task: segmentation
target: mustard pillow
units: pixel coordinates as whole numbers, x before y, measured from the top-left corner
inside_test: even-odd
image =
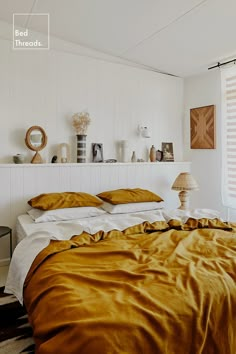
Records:
[[[154,193],[148,190],[137,188],[133,188],[135,189],[120,189],[108,191],[103,192],[99,194],[97,194],[97,198],[98,197],[106,202],[113,204],[124,204],[129,203],[150,202],[160,202],[164,200],[161,197]]]
[[[31,207],[36,208],[42,210],[51,210],[65,208],[79,207],[92,206],[100,206],[103,202],[98,198],[90,194],[82,192],[63,192],[61,193],[51,193],[41,194],[29,200],[28,203]]]

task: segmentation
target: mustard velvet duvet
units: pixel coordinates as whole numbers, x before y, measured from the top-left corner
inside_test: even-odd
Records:
[[[236,229],[232,229],[218,220],[189,220],[185,224],[172,220],[167,224],[161,222],[151,223],[147,222],[127,229],[122,232],[114,230],[107,233],[99,232],[92,236],[84,232],[68,241],[52,241],[36,258],[25,281],[24,292],[24,302],[29,315],[29,320],[33,328],[36,345],[36,353],[89,354],[201,354],[236,354]]]

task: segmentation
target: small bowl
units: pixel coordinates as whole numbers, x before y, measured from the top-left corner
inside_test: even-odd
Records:
[[[17,154],[13,156],[13,160],[15,164],[22,164],[24,163],[24,159],[25,159],[24,155],[20,154]]]

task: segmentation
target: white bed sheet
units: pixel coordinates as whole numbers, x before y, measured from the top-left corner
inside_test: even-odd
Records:
[[[63,225],[68,225],[63,227],[67,233],[69,228],[72,228],[72,233],[76,231],[76,226],[79,224],[86,228],[86,231],[90,233],[95,233],[101,229],[101,221],[103,229],[105,227],[104,231],[109,231],[113,225],[113,221],[119,220],[119,224],[120,230],[122,230],[122,226],[129,226],[129,220],[127,224],[127,221],[132,214],[132,220],[138,222],[140,217],[144,216],[150,219],[147,221],[153,222],[158,216],[158,220],[164,220],[168,221],[173,218],[181,220],[185,222],[188,217],[198,218],[205,217],[209,218],[220,217],[219,213],[215,210],[203,209],[195,209],[186,211],[178,209],[173,210],[169,210],[161,209],[163,210],[148,211],[125,214],[114,214],[110,215],[109,213],[95,217],[86,218],[74,220],[62,221],[39,223],[35,223],[33,219],[27,214],[25,214],[18,216],[16,224],[16,236],[17,244],[26,237],[37,231],[48,231],[53,234],[57,235],[61,233]],[[124,225],[121,222],[122,219],[124,221]]]
[[[172,218],[179,219],[185,222],[189,217],[198,218],[206,217],[211,219],[220,217],[217,211],[205,209],[196,209],[191,211],[175,210],[170,211],[164,210],[157,210],[126,214],[119,214],[115,215],[106,213],[100,216],[74,220],[67,221],[40,223],[36,223],[31,219],[29,215],[22,215],[18,217],[18,229],[21,229],[21,234],[17,236],[24,238],[17,244],[13,254],[4,291],[7,293],[14,294],[18,299],[21,304],[23,304],[23,287],[26,276],[36,256],[49,244],[51,239],[58,240],[68,240],[74,235],[78,235],[85,231],[93,235],[98,231],[103,230],[107,232],[114,229],[123,230],[131,226],[139,224],[145,221],[153,222],[156,221],[167,221]]]
[[[61,229],[60,224],[66,224],[72,222],[75,228],[78,224],[78,220],[63,221],[65,222],[59,221],[55,222],[35,223],[33,219],[27,214],[24,214],[17,217],[16,228],[16,238],[17,244],[24,239],[24,238],[29,236],[33,233],[38,231],[42,232],[47,231],[51,233],[51,234],[60,235],[62,230]],[[73,229],[74,233],[75,229]]]

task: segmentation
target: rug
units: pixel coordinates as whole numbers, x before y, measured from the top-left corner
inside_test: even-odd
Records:
[[[25,308],[22,306],[20,304],[14,295],[5,294],[3,291],[5,287],[0,287],[0,354],[18,354],[22,353],[26,354],[34,354],[34,342],[32,336],[32,329],[29,324],[28,319]]]

